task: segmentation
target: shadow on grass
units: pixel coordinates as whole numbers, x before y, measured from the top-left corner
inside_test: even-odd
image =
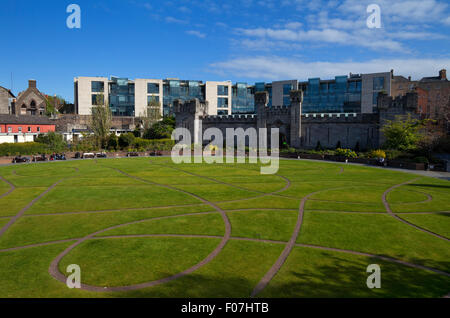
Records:
[[[337,297],[342,298],[378,297],[387,298],[409,297],[416,298],[442,297],[450,291],[450,278],[427,271],[408,267],[403,265],[386,262],[376,258],[364,259],[354,261],[326,254],[327,260],[333,264],[304,268],[299,264],[297,269],[283,271],[284,278],[276,279],[270,283],[266,290],[260,295],[264,297],[288,297],[333,298]],[[381,289],[369,289],[366,284],[366,279],[373,273],[366,273],[366,267],[371,264],[379,264],[381,269]]]
[[[408,185],[413,186],[422,187],[439,188],[450,189],[450,184],[449,186],[443,185],[426,184],[415,184],[413,183]]]
[[[300,263],[295,265],[295,269],[283,269],[258,297],[291,298],[346,298],[377,297],[391,298],[402,297],[412,297],[416,298],[441,297],[450,291],[450,278],[427,271],[408,267],[403,265],[382,261],[376,258],[353,260],[338,256],[333,256],[326,252],[320,252],[320,259],[316,262],[321,263],[326,258],[327,265],[315,266],[306,259],[304,265]],[[114,297],[148,297],[201,298],[205,297],[218,298],[248,298],[257,283],[235,273],[225,277],[218,274],[194,274],[190,275],[166,284],[145,289],[118,294],[114,294]],[[367,277],[372,273],[366,273],[366,269],[369,264],[379,264],[381,268],[381,289],[369,289],[366,284]],[[448,261],[445,265],[449,265]]]

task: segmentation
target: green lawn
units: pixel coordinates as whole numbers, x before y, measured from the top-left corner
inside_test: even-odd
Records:
[[[173,164],[169,158],[128,158],[124,159],[88,160],[5,166],[0,168],[0,175],[15,186],[15,190],[0,199],[0,229],[19,213],[23,213],[0,237],[0,297],[249,297],[257,284],[276,262],[289,240],[294,239],[296,243],[286,261],[258,297],[440,297],[450,292],[450,245],[449,241],[425,233],[399,221],[387,213],[382,201],[383,193],[393,186],[415,180],[388,193],[387,200],[392,210],[408,222],[450,239],[450,212],[450,197],[450,182],[396,171],[353,165],[309,161],[281,160],[277,175],[261,175],[257,164]],[[197,270],[174,280],[143,289],[118,292],[93,292],[68,288],[49,274],[49,265],[57,257],[81,238],[85,238],[62,258],[58,265],[59,271],[65,275],[68,264],[79,264],[83,283],[102,287],[125,286],[149,282],[172,276],[200,264]],[[368,264],[380,264],[382,273],[382,289],[369,289],[366,285]],[[350,254],[345,251],[351,251],[384,256],[424,268],[418,268],[367,256]],[[215,257],[207,258],[221,243],[229,221],[231,237]],[[297,237],[293,234],[298,221],[300,202],[307,196],[301,227]],[[0,180],[0,195],[10,191],[10,185]],[[317,247],[340,249],[331,252]],[[54,187],[41,197],[55,183]]]

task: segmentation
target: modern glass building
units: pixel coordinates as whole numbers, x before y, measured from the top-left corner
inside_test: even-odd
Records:
[[[168,115],[172,113],[173,106],[173,102],[178,99],[185,101],[197,98],[201,101],[205,101],[205,92],[204,86],[201,81],[182,80],[174,79],[169,79],[164,81],[163,88],[163,109],[164,115]]]
[[[318,78],[311,78],[305,82],[299,82],[295,80],[275,81],[271,83],[258,82],[252,86],[245,83],[238,83],[234,84],[230,81],[209,81],[205,82],[192,80],[168,79],[140,79],[130,80],[126,78],[110,77],[79,77],[74,79],[75,103],[76,112],[81,115],[90,115],[92,107],[101,102],[98,98],[102,95],[107,98],[114,116],[140,116],[150,104],[160,103],[161,111],[164,115],[173,114],[173,102],[178,99],[184,101],[196,98],[203,102],[208,102],[208,111],[210,115],[255,114],[254,96],[256,92],[268,91],[268,106],[282,106],[289,107],[291,103],[290,96],[290,91],[301,89],[304,93],[302,108],[303,113],[377,113],[377,97],[380,92],[391,93],[392,72],[338,76],[331,80],[322,80]]]
[[[361,78],[349,78],[346,76],[336,76],[334,80],[321,81],[320,78],[314,78],[310,79],[305,83],[300,83],[300,89],[304,90],[304,95],[302,107],[303,113],[361,113],[361,99],[362,93]]]
[[[254,92],[255,88],[254,86],[250,86],[245,83],[238,83],[233,86],[232,99],[232,114],[251,114],[255,112]]]
[[[109,105],[113,116],[135,116],[135,83],[131,82],[126,78],[118,78],[112,77],[109,86]]]

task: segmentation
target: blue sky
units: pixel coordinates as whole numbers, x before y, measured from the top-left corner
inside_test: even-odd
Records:
[[[450,69],[450,3],[445,0],[346,0],[339,1],[307,0],[174,0],[170,1],[132,0],[51,0],[33,1],[1,0],[0,25],[3,37],[0,46],[0,85],[11,89],[11,71],[13,75],[13,90],[16,94],[26,88],[28,79],[36,78],[40,90],[48,94],[58,94],[73,102],[73,78],[77,76],[116,76],[132,78],[177,78],[199,80],[227,80],[249,82],[295,79],[305,80],[311,77],[332,78],[336,75],[394,70],[398,74],[419,78],[423,76],[433,76],[442,68]],[[366,24],[368,4],[377,3],[381,9],[382,29],[369,29]],[[81,7],[81,29],[68,29],[66,7],[73,2]]]

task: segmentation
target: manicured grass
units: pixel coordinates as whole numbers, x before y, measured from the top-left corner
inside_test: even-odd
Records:
[[[62,260],[59,267],[61,272],[65,271],[66,267],[71,264],[78,264],[83,270],[83,283],[104,287],[122,286],[142,283],[171,276],[187,269],[204,259],[219,243],[220,239],[180,238],[168,238],[138,238],[96,239],[85,242]]]
[[[98,213],[89,213],[58,215],[32,216],[25,216],[18,220],[9,230],[7,235],[0,238],[0,249],[22,246],[39,243],[56,241],[74,238],[80,238],[103,229],[116,225],[157,217],[176,215],[188,213],[199,213],[213,210],[208,206],[196,206],[194,207],[172,208],[141,210],[134,210]]]
[[[154,220],[150,219],[144,222],[125,226],[107,231],[104,232],[97,236],[129,235],[150,234],[171,234],[194,235],[212,235],[223,236],[225,228],[223,220],[220,214],[216,212],[209,214],[201,214],[197,215],[181,216],[174,218],[158,219]]]
[[[440,297],[448,292],[448,287],[450,283],[450,278],[441,276],[429,271],[412,268],[393,263],[386,262],[379,259],[330,251],[325,251],[304,247],[295,247],[284,266],[269,285],[266,290],[261,293],[259,297],[340,297],[344,298],[359,297]],[[381,289],[369,289],[366,284],[367,276],[366,269],[369,264],[378,264],[381,269]]]
[[[365,252],[373,254],[384,255],[418,264],[436,268],[450,272],[450,250],[449,243],[417,230],[402,223],[388,215],[345,214],[339,213],[324,213],[306,212],[302,229],[297,242],[307,244]]]
[[[298,215],[298,211],[236,211],[227,213],[232,226],[232,235],[235,237],[240,237],[262,239],[280,241],[289,241],[294,230]]]
[[[427,214],[423,215],[419,214],[409,214],[405,213],[400,215],[400,217],[410,222],[428,230],[441,235],[445,237],[450,238],[450,214],[438,214],[440,213],[432,214]]]
[[[308,196],[297,243],[382,255],[450,273],[450,246],[448,242],[418,230],[399,221],[388,214],[382,202],[382,194],[392,186],[415,180],[390,192],[387,198],[392,210],[408,221],[430,231],[450,237],[450,214],[412,214],[408,212],[429,212],[450,211],[450,182],[378,168],[301,160],[281,160],[277,175],[261,175],[258,164],[173,164],[169,158],[141,158],[85,160],[0,167],[0,175],[17,187],[14,191],[0,199],[0,228],[58,180],[58,185],[28,208],[25,212],[0,238],[0,297],[249,297],[260,280],[276,262],[294,232],[302,199]],[[296,246],[274,278],[258,297],[440,297],[449,293],[449,278],[432,272],[368,257]],[[201,200],[208,200],[224,210],[231,224],[231,238],[217,256],[194,272],[170,282],[144,289],[118,293],[97,293],[67,288],[48,273],[50,262],[74,242],[56,243],[61,240],[78,239],[99,232],[93,239],[87,240],[69,252],[58,265],[63,275],[68,264],[81,265],[83,283],[104,286],[131,285],[166,277],[183,271],[201,261],[217,247],[221,239],[208,237],[181,237],[187,235],[224,236],[225,224],[221,214],[211,205]],[[366,287],[366,269],[368,264],[379,264],[382,269],[382,289],[371,290]],[[6,182],[0,181],[0,195],[11,189]],[[52,243],[38,247],[28,247],[40,243]],[[282,241],[277,243],[257,240]],[[149,235],[137,238],[132,235]],[[201,198],[195,198],[185,191]]]

